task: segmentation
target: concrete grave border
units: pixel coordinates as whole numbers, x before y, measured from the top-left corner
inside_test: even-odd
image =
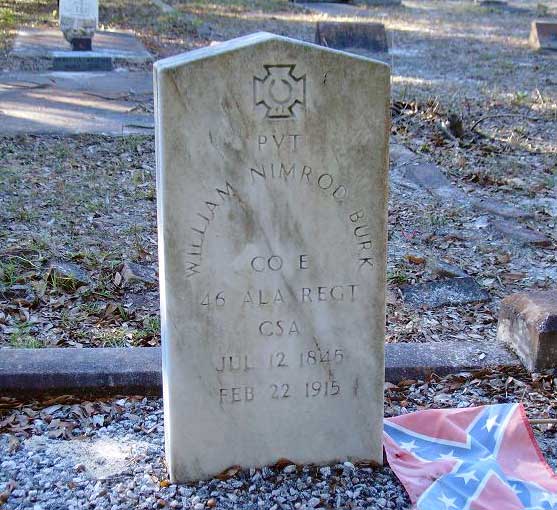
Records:
[[[67,394],[71,393],[100,395],[133,394],[143,394],[162,395],[161,349],[157,347],[149,348],[92,348],[0,349],[0,396],[33,397],[43,394]],[[472,341],[448,341],[444,342],[385,344],[385,380],[392,383],[407,379],[422,379],[434,373],[440,376],[461,372],[499,366],[516,366],[520,364],[518,358],[499,343],[492,343]]]
[[[85,54],[91,57],[102,57],[111,59],[115,63],[124,62],[138,64],[153,62],[153,56],[136,36],[132,30],[97,30],[93,42],[93,51],[83,52],[73,52],[63,37],[62,32],[54,28],[24,27],[18,30],[10,56],[14,58],[41,59],[54,59],[64,56],[80,57]],[[117,41],[121,46],[115,46]]]

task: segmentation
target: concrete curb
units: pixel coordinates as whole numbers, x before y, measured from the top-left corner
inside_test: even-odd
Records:
[[[397,383],[405,379],[422,379],[434,373],[440,376],[466,371],[479,370],[499,366],[519,366],[520,362],[515,354],[506,348],[504,344],[497,342],[461,341],[447,341],[443,342],[386,344],[385,352],[385,378],[387,382]]]
[[[67,394],[71,393],[112,395],[117,394],[151,394],[160,395],[162,391],[161,348],[107,348],[87,349],[53,348],[49,349],[0,349],[0,395],[11,396],[36,396],[40,394]],[[386,381],[396,383],[404,379],[421,379],[433,373],[441,375],[496,366],[510,366],[519,365],[518,358],[499,343],[489,344],[482,342],[451,342],[386,344]]]
[[[39,394],[88,393],[97,394],[160,394],[162,389],[161,376],[161,353],[159,348],[121,348],[77,349],[52,348],[48,349],[0,349],[0,395],[11,396],[33,396]]]

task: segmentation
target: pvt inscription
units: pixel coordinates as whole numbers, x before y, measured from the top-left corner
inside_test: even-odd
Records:
[[[297,463],[324,463],[344,459],[381,462],[383,371],[387,135],[388,131],[389,71],[383,64],[269,34],[257,34],[161,61],[155,65],[157,169],[166,450],[171,479],[179,481],[210,477],[233,465],[260,466],[285,458]]]

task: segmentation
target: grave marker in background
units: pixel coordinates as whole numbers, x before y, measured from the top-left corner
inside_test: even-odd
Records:
[[[529,43],[532,49],[539,50],[550,50],[557,51],[557,21],[550,22],[548,21],[532,21]]]
[[[512,348],[517,354],[526,368],[531,371],[537,371],[557,367],[557,291],[552,290],[548,291],[533,291],[514,294],[506,297],[501,303],[498,325],[497,338]]]
[[[381,462],[384,368],[385,278],[389,88],[389,68],[381,63],[266,33],[259,33],[157,62],[155,66],[157,177],[166,451],[171,480],[180,481],[210,477],[232,466],[262,466],[286,458],[295,463],[324,463],[347,459]]]
[[[60,0],[59,5],[59,16],[60,28],[63,33],[66,40],[72,44],[72,48],[77,51],[88,51],[92,49],[92,39],[97,28],[98,22],[98,0]]]
[[[316,28],[315,43],[321,45],[336,49],[348,50],[351,49],[363,49],[373,52],[388,52],[388,43],[385,28],[382,23],[350,22],[330,22],[326,21],[317,23]]]

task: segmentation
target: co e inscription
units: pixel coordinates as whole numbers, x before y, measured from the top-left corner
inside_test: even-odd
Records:
[[[357,299],[359,284],[349,283],[306,287],[286,291],[279,288],[270,290],[254,289],[248,289],[242,296],[242,305],[261,306],[282,304],[293,300],[300,303],[339,302],[353,302]],[[270,273],[280,271],[285,267],[285,259],[279,255],[272,254],[267,256],[256,256],[251,258],[249,262],[249,269],[255,273]],[[224,291],[205,292],[199,301],[200,305],[208,309],[212,307],[221,308],[227,304],[227,297]],[[307,254],[300,254],[295,257],[295,269],[302,271],[309,268],[309,258]]]

